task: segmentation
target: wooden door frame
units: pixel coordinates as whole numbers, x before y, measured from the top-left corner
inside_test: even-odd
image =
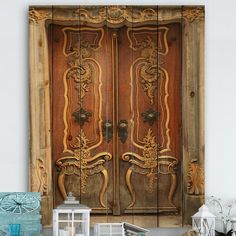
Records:
[[[204,201],[204,89],[204,6],[152,6],[155,10],[148,6],[137,7],[136,17],[132,17],[130,7],[122,6],[97,7],[81,6],[30,6],[29,11],[29,74],[30,88],[30,147],[29,170],[29,190],[35,192],[41,192],[42,198],[42,213],[43,225],[51,225],[52,221],[53,197],[53,189],[51,147],[51,118],[50,109],[51,103],[50,92],[51,88],[50,81],[49,55],[48,50],[47,28],[51,21],[66,25],[68,20],[73,21],[83,21],[87,24],[92,24],[103,25],[105,21],[107,25],[118,27],[132,23],[138,24],[145,23],[150,23],[158,19],[158,24],[164,24],[174,22],[180,22],[182,26],[182,144],[183,142],[182,151],[183,155],[182,164],[182,173],[183,209],[182,213],[183,217],[182,226],[190,223],[190,217],[199,207]]]

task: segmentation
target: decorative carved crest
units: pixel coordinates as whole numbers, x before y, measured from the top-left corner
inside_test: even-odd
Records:
[[[79,8],[74,11],[74,16],[81,21],[98,24],[107,21],[108,23],[115,24],[120,24],[126,21],[133,23],[138,23],[142,22],[155,21],[157,20],[157,8],[134,8],[131,6],[104,6],[100,7],[95,7]]]
[[[198,160],[196,159],[192,159],[189,165],[188,174],[188,193],[192,195],[200,195],[204,194],[204,171],[202,167],[198,164]]]
[[[35,22],[37,25],[39,22],[40,21],[45,20],[51,16],[51,12],[47,12],[38,10],[36,10],[33,8],[29,10],[29,18],[30,22]]]
[[[199,20],[204,18],[204,13],[203,8],[199,8],[201,7],[197,8],[189,8],[189,9],[187,8],[183,9],[182,15],[184,20],[191,22],[193,22],[195,20]]]
[[[48,177],[47,172],[46,170],[44,161],[41,159],[37,159],[35,165],[32,165],[32,191],[35,192],[39,192],[43,195],[48,193],[48,188],[47,179]]]

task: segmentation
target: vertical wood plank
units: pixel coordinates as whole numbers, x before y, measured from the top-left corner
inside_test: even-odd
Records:
[[[204,63],[204,51],[203,47],[204,41],[204,24],[203,19],[204,11],[204,7],[183,7],[182,11],[183,35],[183,68],[182,66],[183,74],[183,98],[182,102],[183,122],[183,199],[184,209],[183,224],[191,224],[191,217],[197,210],[204,200],[204,134],[204,98],[203,83],[204,71],[203,67]]]
[[[52,202],[53,198],[52,187],[51,153],[51,140],[50,107],[50,90],[49,65],[47,35],[45,23],[48,20],[52,17],[52,10],[51,6],[46,8],[37,10],[33,8],[29,8],[29,55],[30,69],[29,73],[30,79],[30,132],[31,130],[30,139],[30,175],[29,190],[35,192],[40,192],[42,197],[42,221],[43,225],[51,224],[52,212]]]

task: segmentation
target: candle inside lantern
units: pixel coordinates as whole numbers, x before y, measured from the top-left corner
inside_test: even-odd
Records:
[[[69,236],[74,236],[75,234],[75,227],[66,226],[65,228],[68,233],[69,231]]]
[[[70,236],[70,232],[67,230],[61,229],[63,230],[59,230],[59,236]]]

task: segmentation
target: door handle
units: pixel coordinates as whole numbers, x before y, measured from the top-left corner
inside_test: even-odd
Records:
[[[109,120],[107,120],[103,122],[102,125],[102,133],[103,137],[108,144],[111,140],[113,135],[113,126],[111,121]]]
[[[121,142],[124,143],[126,142],[128,135],[128,124],[127,120],[120,120],[118,123],[118,136]]]

